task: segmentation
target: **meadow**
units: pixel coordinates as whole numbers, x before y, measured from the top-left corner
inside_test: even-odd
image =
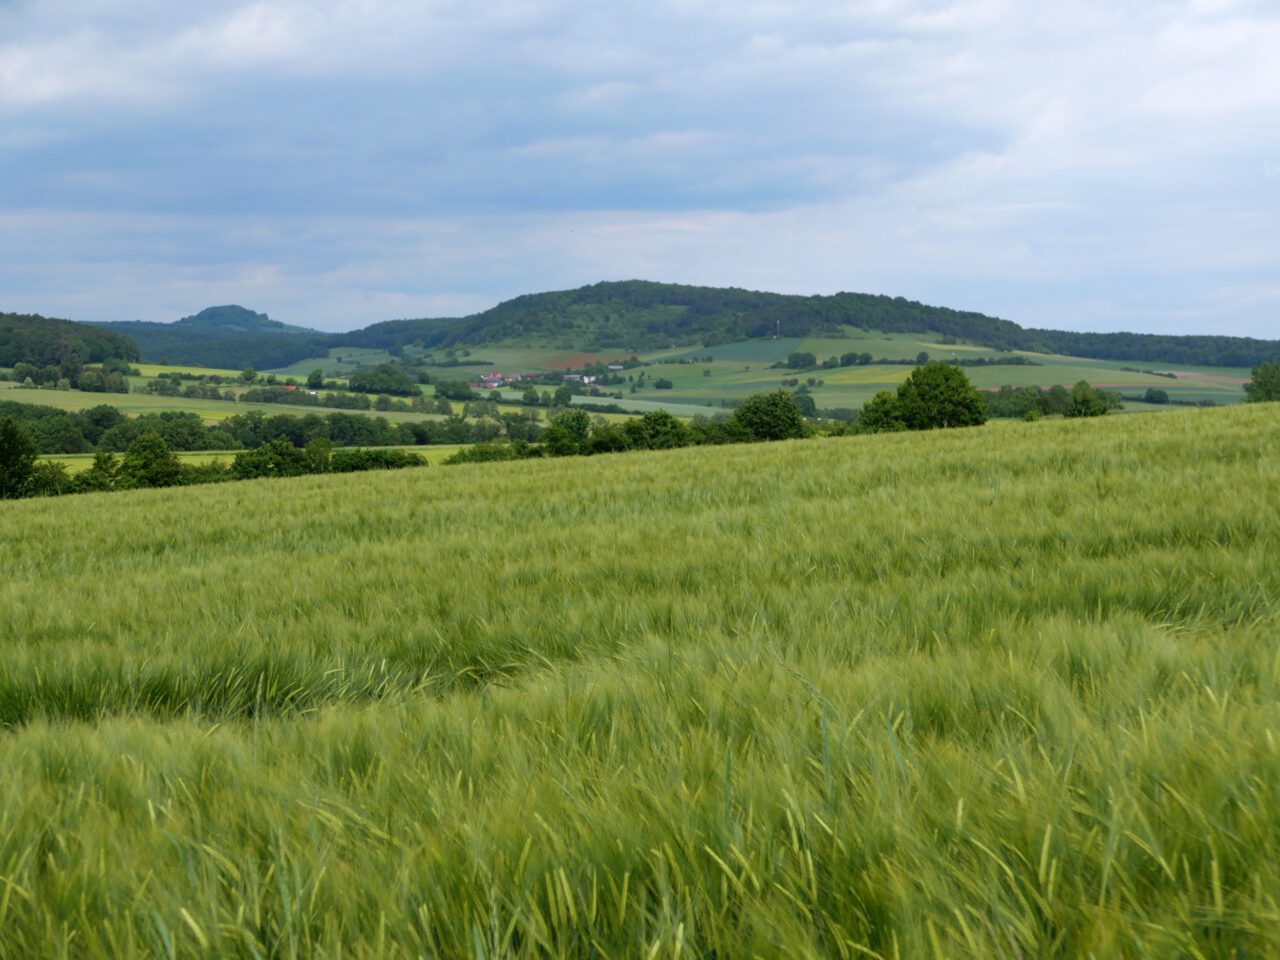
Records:
[[[710,347],[676,348],[642,354],[647,382],[633,394],[629,384],[604,389],[624,391],[623,406],[640,412],[657,406],[679,416],[692,416],[757,393],[778,389],[788,379],[822,381],[811,388],[818,408],[859,408],[881,390],[893,390],[913,369],[902,364],[874,364],[829,369],[795,370],[773,367],[794,352],[809,352],[820,361],[850,353],[868,353],[877,359],[914,359],[922,350],[935,360],[1023,357],[1032,364],[965,367],[966,373],[978,388],[994,390],[1003,385],[1048,387],[1059,384],[1069,388],[1079,380],[1122,393],[1139,396],[1148,388],[1163,390],[1174,400],[1194,403],[1207,400],[1219,405],[1241,403],[1249,371],[1244,369],[1100,360],[1017,351],[1003,352],[975,344],[941,342],[937,335],[871,332],[849,327],[843,337],[786,337],[736,342]],[[624,359],[621,354],[569,352],[551,347],[489,345],[473,348],[473,357],[486,360],[484,367],[429,367],[443,377],[466,378],[488,368],[508,373],[566,369]],[[661,377],[672,381],[671,389],[655,389],[652,384]],[[1176,373],[1172,378],[1143,370]],[[1133,409],[1160,409],[1137,403]],[[643,371],[638,369],[625,372],[633,378]],[[370,355],[367,361],[389,359]]]
[[[989,424],[983,428],[305,478],[0,503],[0,724],[0,957],[1212,957],[1280,954],[1280,531],[1280,417],[1274,404],[1138,417]]]

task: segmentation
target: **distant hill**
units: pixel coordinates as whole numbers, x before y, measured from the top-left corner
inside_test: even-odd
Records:
[[[546,346],[573,351],[642,353],[674,346],[710,346],[752,338],[839,335],[847,326],[891,333],[930,333],[1004,350],[1021,350],[1149,364],[1178,363],[1245,368],[1280,358],[1280,341],[1218,336],[1174,336],[1122,333],[1084,333],[1024,328],[1010,321],[978,313],[922,304],[899,297],[854,293],[808,296],[632,280],[600,283],[572,290],[523,295],[468,317],[391,320],[348,333],[329,334],[272,320],[266,315],[235,305],[211,307],[169,324],[134,322],[97,325],[132,338],[144,359],[227,368],[273,369],[325,354],[332,347],[400,348],[417,344],[428,347],[478,347],[500,343]]]
[[[1178,363],[1247,367],[1280,357],[1280,341],[1218,336],[1174,336],[1122,333],[1081,333],[1023,328],[1013,322],[978,313],[926,305],[899,297],[854,293],[808,296],[637,281],[599,283],[573,290],[524,295],[462,319],[397,320],[333,337],[332,345],[386,348],[420,343],[426,346],[478,346],[498,342],[530,343],[574,350],[641,352],[673,346],[708,345],[769,336],[799,337],[840,332],[846,325],[883,332],[934,333],[991,347],[1150,363]]]
[[[139,347],[126,335],[86,324],[35,315],[0,313],[0,367],[11,367],[18,363],[30,363],[40,366],[55,365],[74,358],[84,362],[100,362],[109,358],[137,361],[140,355]]]
[[[481,313],[455,320],[409,320],[377,325],[337,338],[342,346],[389,346],[397,338],[402,346],[419,340],[426,345],[482,345],[499,341],[555,345],[568,349],[645,351],[673,346],[711,345],[766,336],[799,337],[829,332],[837,335],[845,324],[886,331],[930,331],[967,337],[980,333],[986,342],[1004,341],[1022,330],[1014,324],[978,314],[922,305],[901,299],[861,294],[838,294],[834,296],[794,296],[764,292],[635,281],[601,283],[572,290],[520,296]]]
[[[134,340],[145,360],[235,369],[251,366],[262,369],[284,366],[305,358],[325,353],[328,335],[308,328],[285,324],[238,305],[208,307],[195,315],[184,317],[172,323],[158,323],[141,321],[102,323],[100,327],[126,334]]]
[[[171,328],[229,333],[306,334],[320,334],[316,329],[293,325],[270,319],[266,313],[259,313],[237,305],[207,307],[195,315],[183,317],[171,325],[157,324]]]

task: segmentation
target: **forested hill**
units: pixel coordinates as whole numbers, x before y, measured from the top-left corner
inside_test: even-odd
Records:
[[[71,360],[94,363],[111,358],[133,361],[139,360],[139,347],[127,336],[91,325],[36,315],[0,313],[0,367],[11,367],[19,363],[29,363],[39,366],[58,365]]]
[[[996,343],[1023,331],[1012,323],[978,314],[922,305],[900,298],[844,293],[833,296],[797,296],[730,288],[715,288],[637,281],[601,283],[572,290],[524,295],[477,314],[457,320],[403,320],[380,324],[335,338],[340,345],[382,347],[420,342],[428,346],[460,344],[481,345],[498,341],[522,341],[558,345],[567,349],[644,351],[671,346],[708,345],[774,335],[795,337],[827,332],[838,333],[845,324],[886,331],[932,331]]]
[[[520,296],[464,318],[405,319],[382,322],[350,333],[328,334],[271,320],[267,315],[237,306],[212,307],[170,324],[134,322],[97,325],[132,338],[144,360],[228,368],[273,369],[325,354],[331,347],[482,346],[503,341],[585,352],[606,351],[640,353],[675,346],[706,346],[759,337],[799,337],[838,333],[847,326],[873,331],[937,334],[992,347],[1156,364],[1173,363],[1243,367],[1280,359],[1280,341],[1216,336],[1173,336],[1121,333],[1081,333],[1023,328],[1009,320],[886,296],[856,293],[810,296],[636,281],[598,283],[577,289]]]
[[[1023,328],[1013,322],[977,313],[925,305],[899,297],[853,293],[807,296],[636,281],[601,283],[572,290],[520,296],[475,315],[455,320],[432,319],[392,321],[334,337],[331,344],[385,348],[420,343],[427,346],[482,345],[499,341],[522,341],[585,351],[621,350],[638,352],[671,346],[709,345],[767,336],[799,337],[838,331],[846,325],[887,332],[930,332],[995,347],[1107,359],[1246,367],[1280,357],[1280,341],[1216,336],[1175,336],[1120,333],[1081,333]]]
[[[172,323],[134,322],[102,323],[101,327],[124,333],[133,339],[146,360],[235,369],[251,366],[261,369],[285,366],[296,361],[325,353],[328,336],[306,327],[288,325],[241,306],[229,305],[208,308]]]
[[[1280,340],[1265,340],[1242,337],[1199,335],[1168,335],[1125,333],[1082,333],[1063,331],[1030,329],[1023,331],[1026,338],[1023,349],[1097,359],[1136,361],[1151,363],[1178,363],[1230,367],[1250,367],[1280,359]]]

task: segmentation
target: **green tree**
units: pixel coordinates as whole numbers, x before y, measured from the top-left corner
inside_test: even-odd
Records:
[[[120,463],[115,456],[107,452],[97,452],[89,469],[78,475],[75,479],[78,489],[89,491],[101,491],[114,489],[120,477]]]
[[[567,456],[587,452],[591,425],[590,417],[583,409],[563,411],[552,419],[542,434],[542,439],[548,453],[553,456]]]
[[[897,416],[908,429],[916,430],[980,425],[986,422],[987,406],[982,396],[972,385],[960,367],[940,362],[931,362],[915,368],[909,377],[898,387],[896,400]]]
[[[234,459],[231,470],[236,479],[247,479],[270,476],[299,476],[313,472],[310,452],[296,447],[285,437],[281,436],[252,450],[238,453]]]
[[[917,354],[916,361],[917,365],[923,365],[929,363],[929,354],[925,351],[921,351]]]
[[[1145,392],[1142,399],[1147,403],[1156,404],[1167,404],[1169,401],[1169,394],[1165,390],[1157,388],[1149,387]]]
[[[314,390],[322,388],[324,384],[324,371],[320,368],[315,368],[308,374],[306,382],[307,387]]]
[[[180,463],[160,434],[154,430],[146,430],[129,445],[122,459],[120,471],[121,486],[131,487],[161,487],[173,485],[179,481],[182,469]]]
[[[622,429],[629,447],[639,449],[668,449],[690,445],[693,438],[689,428],[681,421],[665,410],[649,411],[640,417],[626,421]]]
[[[806,369],[817,365],[816,355],[811,352],[794,352],[789,354],[786,360],[787,367],[794,369]]]
[[[322,437],[315,437],[306,444],[305,451],[310,472],[317,473],[329,472],[331,467],[333,444],[329,439]]]
[[[11,499],[25,495],[38,453],[35,441],[16,421],[8,417],[0,417],[0,499]]]
[[[1076,383],[1071,392],[1070,400],[1064,413],[1066,417],[1075,418],[1101,416],[1107,412],[1108,408],[1107,400],[1100,391],[1094,388],[1086,381],[1082,381]]]
[[[781,389],[770,393],[754,394],[746,399],[735,411],[732,419],[743,428],[753,441],[768,441],[805,437],[809,430],[793,394]]]
[[[860,432],[871,433],[903,431],[907,428],[899,415],[896,394],[890,391],[880,391],[869,401],[863,407],[856,422],[857,428]]]
[[[31,496],[57,496],[72,491],[73,482],[65,466],[61,463],[46,460],[35,462],[27,486],[27,493]]]
[[[1247,402],[1257,402],[1280,401],[1280,360],[1273,362],[1260,364],[1252,368],[1250,382],[1244,386]]]

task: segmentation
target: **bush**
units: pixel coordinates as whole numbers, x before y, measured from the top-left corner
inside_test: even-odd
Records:
[[[163,487],[173,485],[179,481],[182,470],[181,464],[159,433],[148,429],[130,444],[122,460],[120,471],[120,485],[127,487]]]
[[[314,472],[312,463],[305,450],[295,447],[287,438],[279,437],[254,449],[236,454],[230,473],[239,480],[271,476],[279,477],[304,475]]]
[[[421,466],[427,466],[426,461],[421,455],[405,450],[381,448],[368,449],[340,450],[333,452],[330,463],[330,470],[335,473],[354,472],[382,469],[396,469]]]
[[[73,481],[63,464],[46,460],[35,463],[29,476],[26,491],[28,496],[56,496],[73,491]]]
[[[1102,416],[1108,411],[1108,405],[1106,399],[1100,391],[1090,386],[1087,382],[1082,380],[1075,384],[1072,390],[1070,401],[1064,413],[1065,417],[1074,418]]]
[[[686,446],[692,442],[693,438],[689,428],[681,421],[666,411],[659,410],[649,412],[638,418],[626,421],[621,431],[629,448],[640,449],[668,449]]]
[[[756,441],[773,441],[807,436],[808,428],[793,395],[784,389],[765,394],[756,394],[749,397],[735,410],[733,418],[743,429],[750,439]]]

